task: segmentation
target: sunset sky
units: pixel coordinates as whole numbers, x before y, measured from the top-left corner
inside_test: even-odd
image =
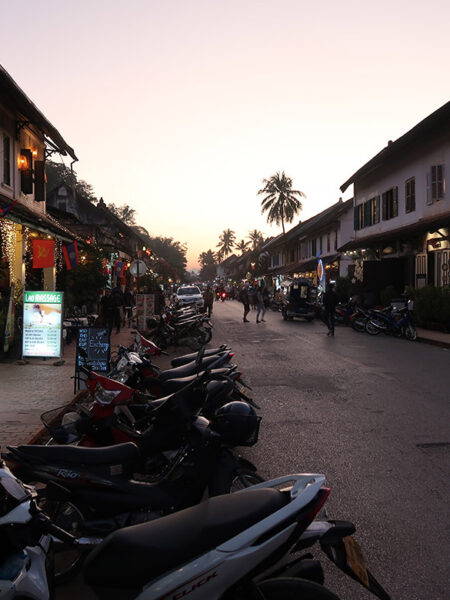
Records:
[[[372,1],[238,0],[51,0],[11,2],[1,1],[2,26],[0,63],[71,145],[80,159],[74,168],[106,202],[126,203],[137,209],[137,222],[155,235],[163,235],[187,244],[188,268],[196,267],[199,252],[216,248],[220,232],[230,227],[240,240],[256,227],[266,235],[277,235],[282,229],[267,224],[260,211],[262,180],[282,169],[307,196],[300,219],[305,220],[337,201],[341,194],[338,187],[371,157],[450,99],[450,44],[449,40],[450,4],[447,0],[420,2],[388,0]]]

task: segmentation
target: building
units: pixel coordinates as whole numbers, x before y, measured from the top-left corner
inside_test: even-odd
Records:
[[[354,188],[354,229],[353,238],[338,248],[342,251],[347,251],[355,260],[366,290],[370,288],[378,293],[388,286],[393,286],[400,295],[408,285],[419,287],[429,284],[440,286],[449,285],[450,253],[450,199],[446,184],[446,176],[450,168],[450,102],[448,102],[395,141],[390,141],[385,148],[353,174],[341,187],[343,193],[352,183]]]
[[[262,248],[262,252],[267,253],[268,257],[268,269],[267,274],[272,277],[272,282],[275,287],[279,287],[284,278],[302,277],[311,279],[317,284],[317,267],[320,258],[326,273],[326,281],[334,280],[339,276],[347,276],[347,269],[352,260],[340,254],[339,247],[347,242],[352,237],[353,226],[351,209],[353,205],[353,200],[339,201],[313,217],[297,225],[287,232],[269,240]]]

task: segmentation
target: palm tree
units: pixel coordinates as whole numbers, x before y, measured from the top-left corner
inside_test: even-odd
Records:
[[[264,238],[262,232],[256,229],[255,229],[251,231],[250,230],[248,236],[250,241],[248,243],[252,243],[252,249],[255,250],[261,245],[264,240]]]
[[[216,264],[216,254],[211,250],[207,250],[209,251],[203,252],[199,255],[198,261],[201,266],[214,265]]]
[[[222,257],[227,257],[231,252],[235,244],[235,232],[230,229],[225,229],[219,237],[219,242],[216,247],[219,247],[219,252]]]
[[[242,256],[242,253],[243,255],[247,247],[250,243],[250,241],[246,241],[243,239],[235,245],[236,249],[240,251]]]
[[[279,171],[268,179],[263,179],[264,187],[258,191],[258,195],[264,194],[265,196],[261,203],[262,213],[268,211],[267,221],[271,223],[275,222],[278,226],[281,221],[283,232],[285,233],[284,221],[291,223],[296,213],[302,209],[302,202],[297,198],[306,197],[304,193],[298,190],[292,190],[292,179],[286,176],[284,170],[280,175]]]

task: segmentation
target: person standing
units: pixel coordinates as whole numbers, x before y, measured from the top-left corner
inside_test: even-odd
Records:
[[[106,288],[103,296],[100,302],[100,315],[103,322],[103,326],[111,330],[112,330],[114,318],[114,304],[113,300],[111,296],[111,290],[108,288]]]
[[[265,301],[265,297],[264,293],[265,289],[264,283],[262,283],[257,290],[256,295],[256,302],[257,308],[256,323],[265,322],[264,318],[266,311]],[[261,320],[260,318],[261,312],[262,313]]]
[[[122,290],[118,284],[117,284],[115,288],[111,292],[111,297],[113,301],[113,308],[114,306],[113,315],[113,320],[116,327],[116,333],[120,333],[121,319],[121,311],[124,305],[124,295]]]
[[[327,325],[329,330],[327,334],[329,336],[334,336],[335,322],[335,308],[338,302],[338,298],[336,293],[334,291],[334,286],[331,282],[323,296],[323,303],[325,310],[325,316]]]
[[[203,292],[204,307],[208,317],[211,317],[213,309],[214,296],[210,286],[208,285],[204,293]]]
[[[244,324],[249,322],[247,318],[247,316],[250,311],[250,305],[248,289],[248,284],[245,284],[243,288],[241,290],[239,296],[239,300],[243,303],[244,307],[244,311],[243,320]]]

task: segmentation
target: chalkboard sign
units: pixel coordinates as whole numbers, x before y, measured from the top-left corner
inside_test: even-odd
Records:
[[[110,369],[109,365],[110,359],[110,330],[107,328],[98,328],[91,327],[87,328],[79,328],[78,335],[76,359],[76,371],[80,371],[80,367],[86,366],[92,370],[98,372],[108,372]],[[85,359],[80,355],[79,348],[83,349],[87,355],[87,365]]]

